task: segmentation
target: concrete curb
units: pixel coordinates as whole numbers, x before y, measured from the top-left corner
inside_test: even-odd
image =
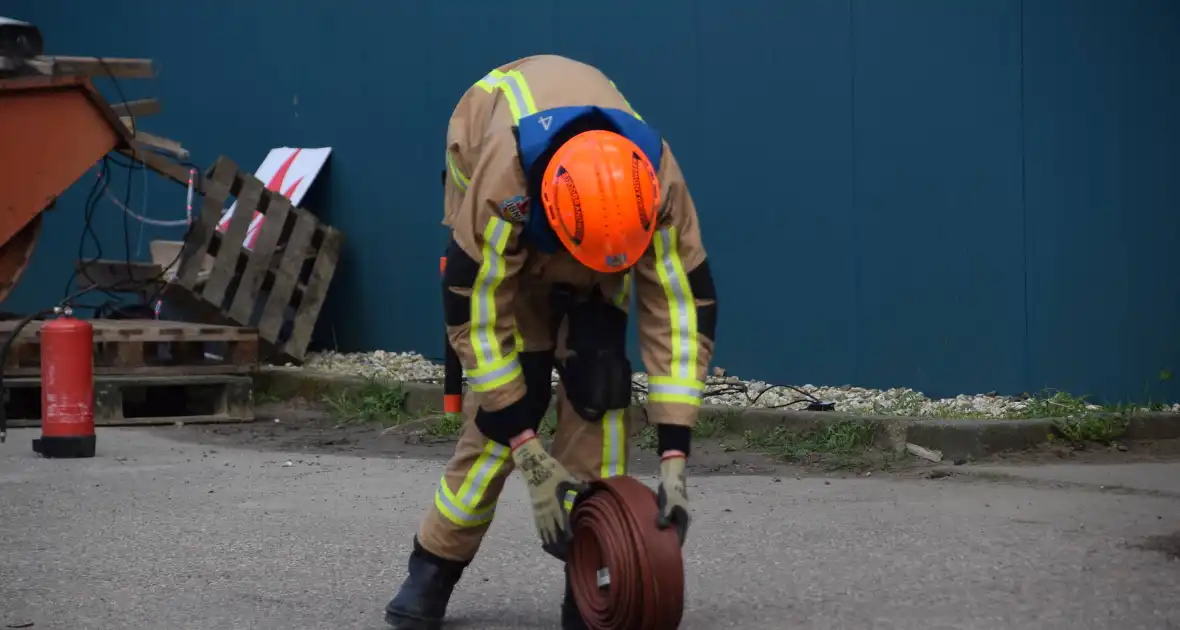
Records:
[[[942,419],[884,416],[858,416],[839,413],[757,408],[737,408],[714,405],[702,405],[700,418],[724,421],[729,433],[780,431],[809,432],[835,423],[848,422],[872,423],[876,428],[879,445],[900,448],[907,442],[943,452],[944,459],[976,458],[1002,452],[1030,449],[1049,441],[1054,419],[1005,420],[1001,419]],[[300,397],[314,399],[365,383],[365,378],[305,370],[300,368],[266,367],[255,375],[255,389],[267,391],[281,398]],[[1127,431],[1127,439],[1180,439],[1180,414],[1144,412],[1132,415]],[[390,381],[391,384],[401,386],[407,394],[405,408],[411,414],[437,413],[441,410],[442,386],[438,384]],[[638,429],[646,422],[646,411],[639,405],[632,410],[643,422],[634,423]]]

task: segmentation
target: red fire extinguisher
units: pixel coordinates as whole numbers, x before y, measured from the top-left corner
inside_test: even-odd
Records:
[[[93,336],[93,327],[88,322],[72,317],[69,307],[61,310],[62,316],[45,322],[40,330],[42,389],[41,438],[33,440],[33,450],[47,458],[87,458],[95,456],[96,442],[94,419]]]

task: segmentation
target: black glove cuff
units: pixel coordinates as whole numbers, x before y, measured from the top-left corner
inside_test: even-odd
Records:
[[[526,430],[537,430],[540,418],[532,419],[529,412],[528,397],[526,396],[504,408],[496,411],[487,411],[481,407],[477,412],[474,422],[476,426],[485,437],[506,447],[510,446],[510,440]]]
[[[666,452],[670,450],[675,450],[683,452],[687,456],[691,453],[692,431],[688,427],[677,425],[657,424],[658,454],[662,456]]]

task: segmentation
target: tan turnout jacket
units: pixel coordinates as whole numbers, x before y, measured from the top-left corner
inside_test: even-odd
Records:
[[[647,253],[628,273],[602,274],[581,265],[565,252],[549,255],[517,245],[528,208],[526,179],[519,161],[513,129],[518,118],[553,107],[594,105],[632,112],[629,103],[602,72],[591,66],[558,56],[540,55],[511,62],[494,70],[465,92],[451,116],[447,136],[448,175],[445,186],[444,225],[452,228],[454,241],[481,266],[471,294],[471,319],[469,324],[448,327],[449,338],[460,357],[470,385],[482,407],[493,412],[521,399],[527,389],[516,361],[517,352],[551,349],[552,341],[543,294],[551,283],[561,282],[587,288],[596,287],[626,311],[632,286],[636,297],[641,357],[650,377],[648,410],[650,422],[694,426],[714,341],[697,332],[696,305],[707,303],[693,298],[687,275],[706,260],[694,204],[679,166],[665,141],[658,170],[662,202],[657,233]]]

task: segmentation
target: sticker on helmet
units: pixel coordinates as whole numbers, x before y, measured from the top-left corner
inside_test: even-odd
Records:
[[[530,200],[528,196],[519,195],[502,201],[499,205],[500,211],[503,218],[509,222],[518,223],[524,223],[528,218]]]
[[[585,233],[585,227],[583,211],[580,201],[580,197],[571,175],[565,167],[561,165],[556,172],[556,178],[564,184],[570,198],[574,220],[574,231],[571,233],[562,215],[558,215],[561,226],[575,246],[581,246]]]
[[[643,196],[643,179],[641,176],[641,170],[648,170],[642,168],[642,160],[637,153],[632,152],[632,179],[633,191],[641,225],[644,231],[649,231],[651,228],[651,217],[644,203]]]
[[[627,263],[627,256],[625,252],[620,254],[606,256],[605,262],[608,267],[615,268],[624,267]]]

